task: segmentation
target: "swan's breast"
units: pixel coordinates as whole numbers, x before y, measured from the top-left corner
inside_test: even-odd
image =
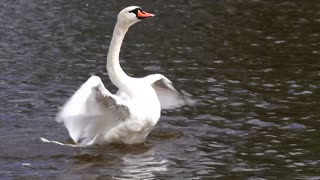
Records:
[[[112,128],[108,133],[107,131],[104,137],[106,142],[121,143],[129,144],[142,143],[159,120],[161,112],[161,108],[159,100],[155,91],[151,85],[146,84],[142,82],[139,82],[133,86],[131,86],[130,93],[126,93],[120,90],[117,94],[122,98],[128,102],[128,106],[130,113],[130,118],[126,119],[120,124],[116,127]]]
[[[134,119],[126,119],[128,120],[124,122],[120,125],[112,129],[105,134],[104,138],[104,142],[111,143],[119,143],[132,144],[143,143],[146,138],[155,125],[155,120],[148,119],[140,120],[139,121]]]

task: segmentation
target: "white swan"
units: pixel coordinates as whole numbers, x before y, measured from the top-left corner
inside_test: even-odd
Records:
[[[149,133],[159,120],[161,108],[166,109],[173,108],[184,105],[188,102],[188,98],[175,90],[170,80],[160,74],[155,74],[147,76],[143,78],[134,78],[127,75],[120,66],[119,61],[119,55],[122,42],[129,27],[139,21],[146,18],[155,16],[144,11],[139,7],[135,6],[131,6],[124,9],[119,13],[113,34],[107,58],[107,70],[112,83],[120,89],[116,94],[111,94],[104,86],[100,78],[96,76],[91,77],[81,86],[62,108],[55,119],[59,122],[63,122],[76,145],[82,146],[86,146],[98,144],[119,143],[132,144],[143,142]],[[49,141],[42,139],[44,141],[58,143],[55,141]]]

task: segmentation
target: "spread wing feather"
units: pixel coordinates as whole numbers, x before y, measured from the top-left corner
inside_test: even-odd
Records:
[[[192,98],[191,100],[191,95],[186,92],[176,90],[172,84],[172,82],[164,76],[160,74],[153,74],[140,79],[142,81],[151,85],[154,89],[158,97],[162,109],[172,109],[180,107],[186,105],[191,105],[195,103],[195,102]],[[123,91],[119,90],[116,94],[117,96],[122,97],[120,98],[126,100],[129,98],[128,97]]]
[[[63,122],[68,130],[70,136],[74,141],[75,143],[83,145],[92,145],[101,138],[111,129],[115,127],[120,123],[125,120],[130,116],[130,112],[126,102],[117,96],[110,93],[104,86],[100,78],[96,76],[92,76],[81,86],[67,102],[62,108],[58,114],[56,120],[59,122]]]

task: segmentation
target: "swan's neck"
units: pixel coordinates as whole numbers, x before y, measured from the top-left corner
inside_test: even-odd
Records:
[[[128,94],[131,94],[128,92],[129,88],[128,88],[131,77],[128,76],[122,69],[120,65],[119,58],[120,50],[123,40],[128,29],[128,26],[125,25],[118,22],[117,23],[115,27],[110,45],[107,58],[107,69],[109,76],[109,77],[113,84],[117,86],[120,89],[124,91]]]

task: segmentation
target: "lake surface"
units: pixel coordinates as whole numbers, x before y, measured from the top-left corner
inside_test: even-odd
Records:
[[[176,88],[190,93],[199,102],[193,107],[185,107],[175,110],[163,111],[161,119],[144,144],[130,146],[120,145],[86,148],[72,148],[39,142],[40,137],[66,142],[71,142],[64,125],[54,122],[55,115],[63,104],[91,74],[99,75],[109,90],[115,93],[116,89],[109,80],[105,68],[106,55],[117,14],[121,9],[132,4],[126,1],[86,0],[82,1],[42,0],[3,0],[0,5],[0,168],[0,179],[232,179],[320,179],[320,3],[315,0],[301,1],[295,0],[278,2],[257,0],[230,1],[226,0],[208,1],[209,0],[144,1],[137,3],[146,10],[155,13],[156,17],[141,22],[130,28],[123,45],[121,56],[123,69],[130,75],[139,77],[154,73],[161,73],[173,81]]]

